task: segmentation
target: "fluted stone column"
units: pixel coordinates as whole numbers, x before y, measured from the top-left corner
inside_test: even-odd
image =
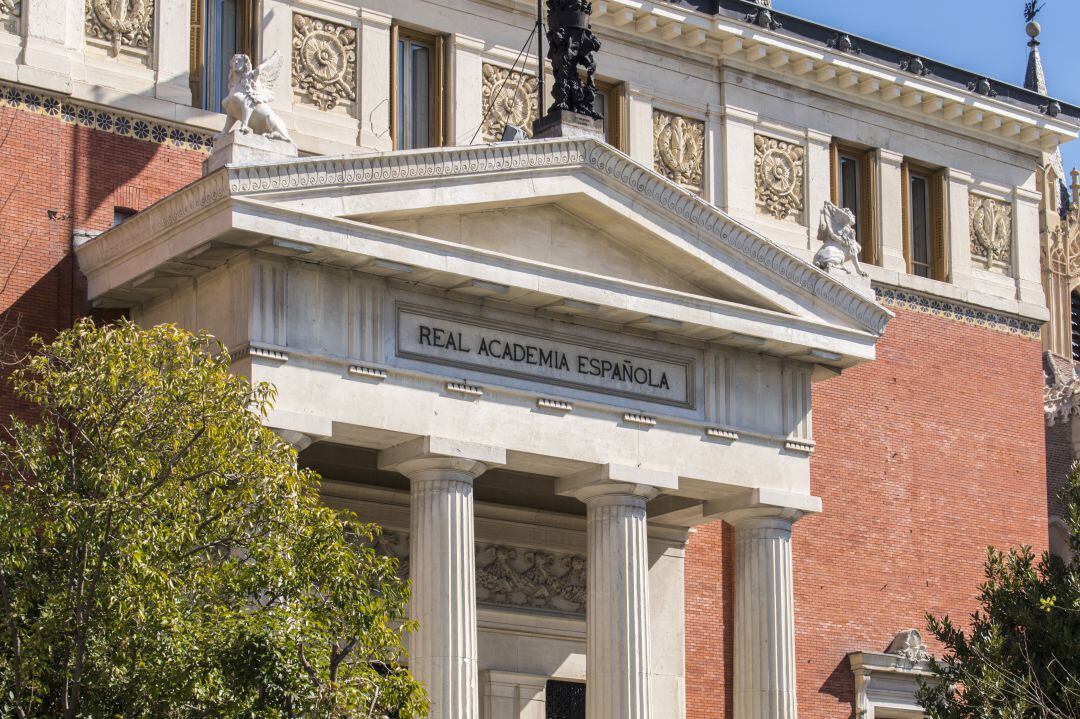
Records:
[[[411,491],[410,528],[410,578],[413,584],[408,614],[420,625],[410,640],[409,668],[414,677],[426,686],[431,704],[429,719],[479,719],[475,556],[473,514],[473,481],[491,466],[504,463],[506,454],[497,449],[424,438],[383,452],[380,456],[380,468],[392,468],[409,478]]]
[[[665,489],[677,489],[679,477],[670,473],[633,466],[605,464],[559,479],[556,484],[556,493],[576,497],[587,505],[587,578],[586,719],[647,719],[650,715],[651,652],[646,503]]]
[[[721,516],[734,527],[735,576],[734,679],[734,719],[797,719],[793,574],[791,532],[793,523],[804,514],[820,511],[820,499],[811,496],[755,490],[746,501],[732,503]]]

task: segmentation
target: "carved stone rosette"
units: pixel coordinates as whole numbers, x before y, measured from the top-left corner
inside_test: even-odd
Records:
[[[654,168],[658,173],[700,195],[703,190],[704,147],[704,122],[657,110],[653,111]]]
[[[122,47],[145,51],[149,50],[153,33],[155,0],[86,0],[85,11],[85,32],[87,37],[101,41],[108,44],[113,55],[118,55]]]
[[[483,109],[485,116],[482,132],[483,139],[488,142],[495,142],[501,140],[504,127],[508,123],[523,129],[527,135],[531,137],[533,122],[539,117],[537,97],[538,82],[535,77],[516,72],[494,65],[485,63],[482,67],[483,82],[482,87]]]
[[[804,205],[804,175],[805,149],[800,145],[761,135],[754,135],[755,194],[758,210],[777,219],[801,222]]]
[[[586,559],[583,555],[553,552],[544,550],[478,542],[476,546],[477,603],[525,609],[553,611],[574,614],[584,614],[586,610]],[[408,533],[385,530],[374,540],[374,548],[379,554],[396,558],[399,562],[398,575],[407,580],[410,567]]]
[[[317,106],[320,110],[329,111],[344,103],[350,103],[356,101],[356,49],[357,31],[351,27],[299,14],[293,15],[292,62],[292,86],[303,102]]]
[[[969,198],[970,228],[970,250],[972,257],[984,263],[987,268],[1012,266],[1012,207],[1010,203],[993,198],[971,194]]]

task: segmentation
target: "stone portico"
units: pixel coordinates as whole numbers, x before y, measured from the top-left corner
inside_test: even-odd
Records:
[[[810,486],[811,383],[871,359],[890,314],[870,297],[821,271],[682,188],[599,141],[556,139],[369,155],[286,159],[223,167],[76,249],[96,305],[129,308],[140,325],[168,322],[212,332],[230,348],[237,372],[279,389],[270,425],[302,451],[301,460],[324,472],[326,498],[388,528],[385,549],[403,559],[413,584],[410,668],[428,688],[436,719],[542,718],[546,680],[586,681],[589,719],[664,719],[684,716],[682,547],[692,527],[723,518],[735,527],[735,716],[739,719],[796,717],[791,527],[799,517],[822,509]]]

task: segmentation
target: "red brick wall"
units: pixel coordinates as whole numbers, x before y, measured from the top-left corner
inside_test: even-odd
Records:
[[[1047,461],[1047,492],[1050,515],[1064,516],[1064,504],[1060,501],[1059,496],[1065,485],[1065,480],[1073,465],[1072,446],[1073,423],[1078,419],[1072,418],[1067,422],[1059,422],[1053,426],[1046,429]]]
[[[1006,547],[1027,543],[1044,550],[1048,539],[1040,342],[911,311],[898,309],[878,347],[878,360],[814,386],[814,421],[817,449],[812,458],[812,491],[823,498],[824,513],[796,523],[793,544],[796,598],[798,701],[802,719],[848,718],[853,710],[853,681],[846,655],[856,650],[884,650],[895,632],[912,626],[925,632],[924,612],[947,613],[963,620],[973,609],[987,545]],[[728,667],[731,643],[730,529],[719,523],[698,529],[687,551],[687,717],[698,719],[731,716]],[[718,657],[720,643],[728,650]]]
[[[73,230],[103,230],[112,225],[115,206],[138,210],[201,176],[202,154],[64,123],[60,119],[11,108],[0,108],[0,328],[7,330],[1,351],[19,353],[34,334],[47,336],[88,312],[84,278],[77,270],[71,248]],[[6,416],[15,408],[5,382],[0,381],[0,417]]]

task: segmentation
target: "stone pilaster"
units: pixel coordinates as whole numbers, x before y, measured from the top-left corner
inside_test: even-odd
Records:
[[[418,629],[410,638],[409,668],[414,677],[426,686],[431,704],[429,719],[479,719],[475,551],[473,515],[473,480],[490,467],[505,462],[505,453],[497,449],[432,438],[422,438],[380,453],[379,468],[395,470],[409,478],[411,490],[410,525],[410,575],[412,590],[409,610],[410,618],[418,622]]]
[[[744,501],[730,502],[721,516],[734,527],[735,560],[734,719],[797,719],[793,576],[791,541],[792,524],[803,514],[820,511],[820,500],[809,496],[755,489]]]

